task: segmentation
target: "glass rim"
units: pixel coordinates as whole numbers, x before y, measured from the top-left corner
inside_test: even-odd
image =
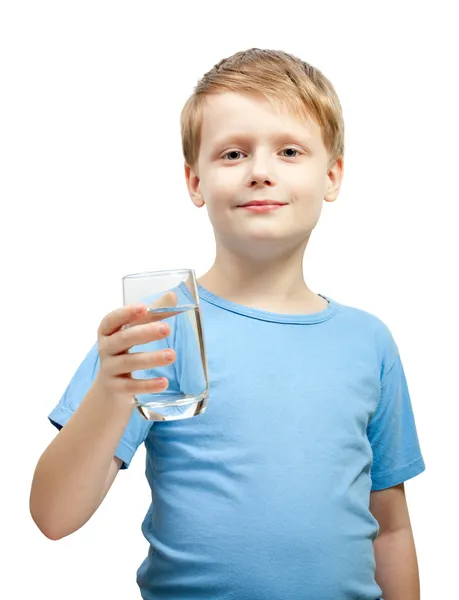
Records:
[[[189,273],[195,280],[195,274],[194,269],[187,268],[189,269],[176,269],[153,271],[148,271],[124,275],[122,278],[123,281],[133,279],[163,277],[170,275],[175,275]]]

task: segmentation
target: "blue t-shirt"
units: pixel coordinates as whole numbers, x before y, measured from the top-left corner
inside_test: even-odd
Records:
[[[378,600],[382,593],[375,581],[374,541],[379,526],[369,510],[370,491],[391,487],[421,473],[425,468],[419,445],[409,392],[398,348],[386,324],[368,312],[341,304],[323,295],[330,304],[315,314],[285,315],[254,309],[224,300],[199,286],[210,386],[208,409],[202,415],[184,420],[150,423],[135,410],[115,453],[127,468],[139,444],[146,443],[146,473],[153,500],[141,528],[150,545],[148,556],[138,570],[137,579],[144,600],[230,600]],[[64,425],[89,390],[100,363],[96,343],[80,365],[63,396],[48,418],[58,427]],[[161,369],[173,386],[178,371],[175,363]],[[179,290],[179,302],[189,304],[188,290]]]

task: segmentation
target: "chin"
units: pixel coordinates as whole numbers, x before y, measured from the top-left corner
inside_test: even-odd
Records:
[[[291,231],[284,227],[274,226],[259,226],[247,228],[240,237],[246,240],[252,240],[266,243],[280,241],[289,239],[291,236]]]
[[[270,257],[274,258],[287,251],[294,246],[291,234],[285,232],[281,235],[270,235],[260,233],[256,233],[237,237],[232,240],[231,244],[232,252],[238,255],[242,255],[254,259],[266,259]]]

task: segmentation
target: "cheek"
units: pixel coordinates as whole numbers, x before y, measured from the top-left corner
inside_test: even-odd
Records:
[[[240,187],[240,182],[235,176],[234,169],[218,169],[207,173],[204,181],[201,179],[200,187],[206,201],[219,204],[232,198]],[[233,170],[233,174],[229,172]]]
[[[323,180],[316,172],[309,170],[299,170],[291,171],[285,181],[293,198],[298,201],[302,199],[311,201],[317,197],[323,197]]]

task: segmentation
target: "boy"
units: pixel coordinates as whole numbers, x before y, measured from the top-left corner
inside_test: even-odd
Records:
[[[129,347],[168,336],[168,323],[140,324],[146,308],[123,307],[105,316],[99,327],[97,343],[85,358],[49,419],[61,430],[38,462],[31,491],[31,513],[39,528],[51,539],[60,539],[82,526],[98,508],[120,468],[127,468],[137,447],[145,441],[147,453],[147,477],[154,498],[142,526],[151,548],[136,577],[144,599],[351,600],[415,600],[419,598],[418,570],[403,482],[424,471],[408,389],[398,349],[389,329],[376,317],[309,290],[301,273],[304,252],[324,202],[337,199],[343,175],[344,127],[340,103],[332,84],[315,68],[284,52],[251,49],[221,61],[201,80],[182,112],[182,134],[186,182],[193,204],[206,207],[215,233],[217,253],[211,270],[198,280],[209,367],[210,401],[205,413],[189,420],[157,423],[145,422],[133,408],[132,394],[165,389],[167,382],[130,379],[131,371],[162,365],[169,381],[174,375],[172,360],[159,353],[128,354]]]

